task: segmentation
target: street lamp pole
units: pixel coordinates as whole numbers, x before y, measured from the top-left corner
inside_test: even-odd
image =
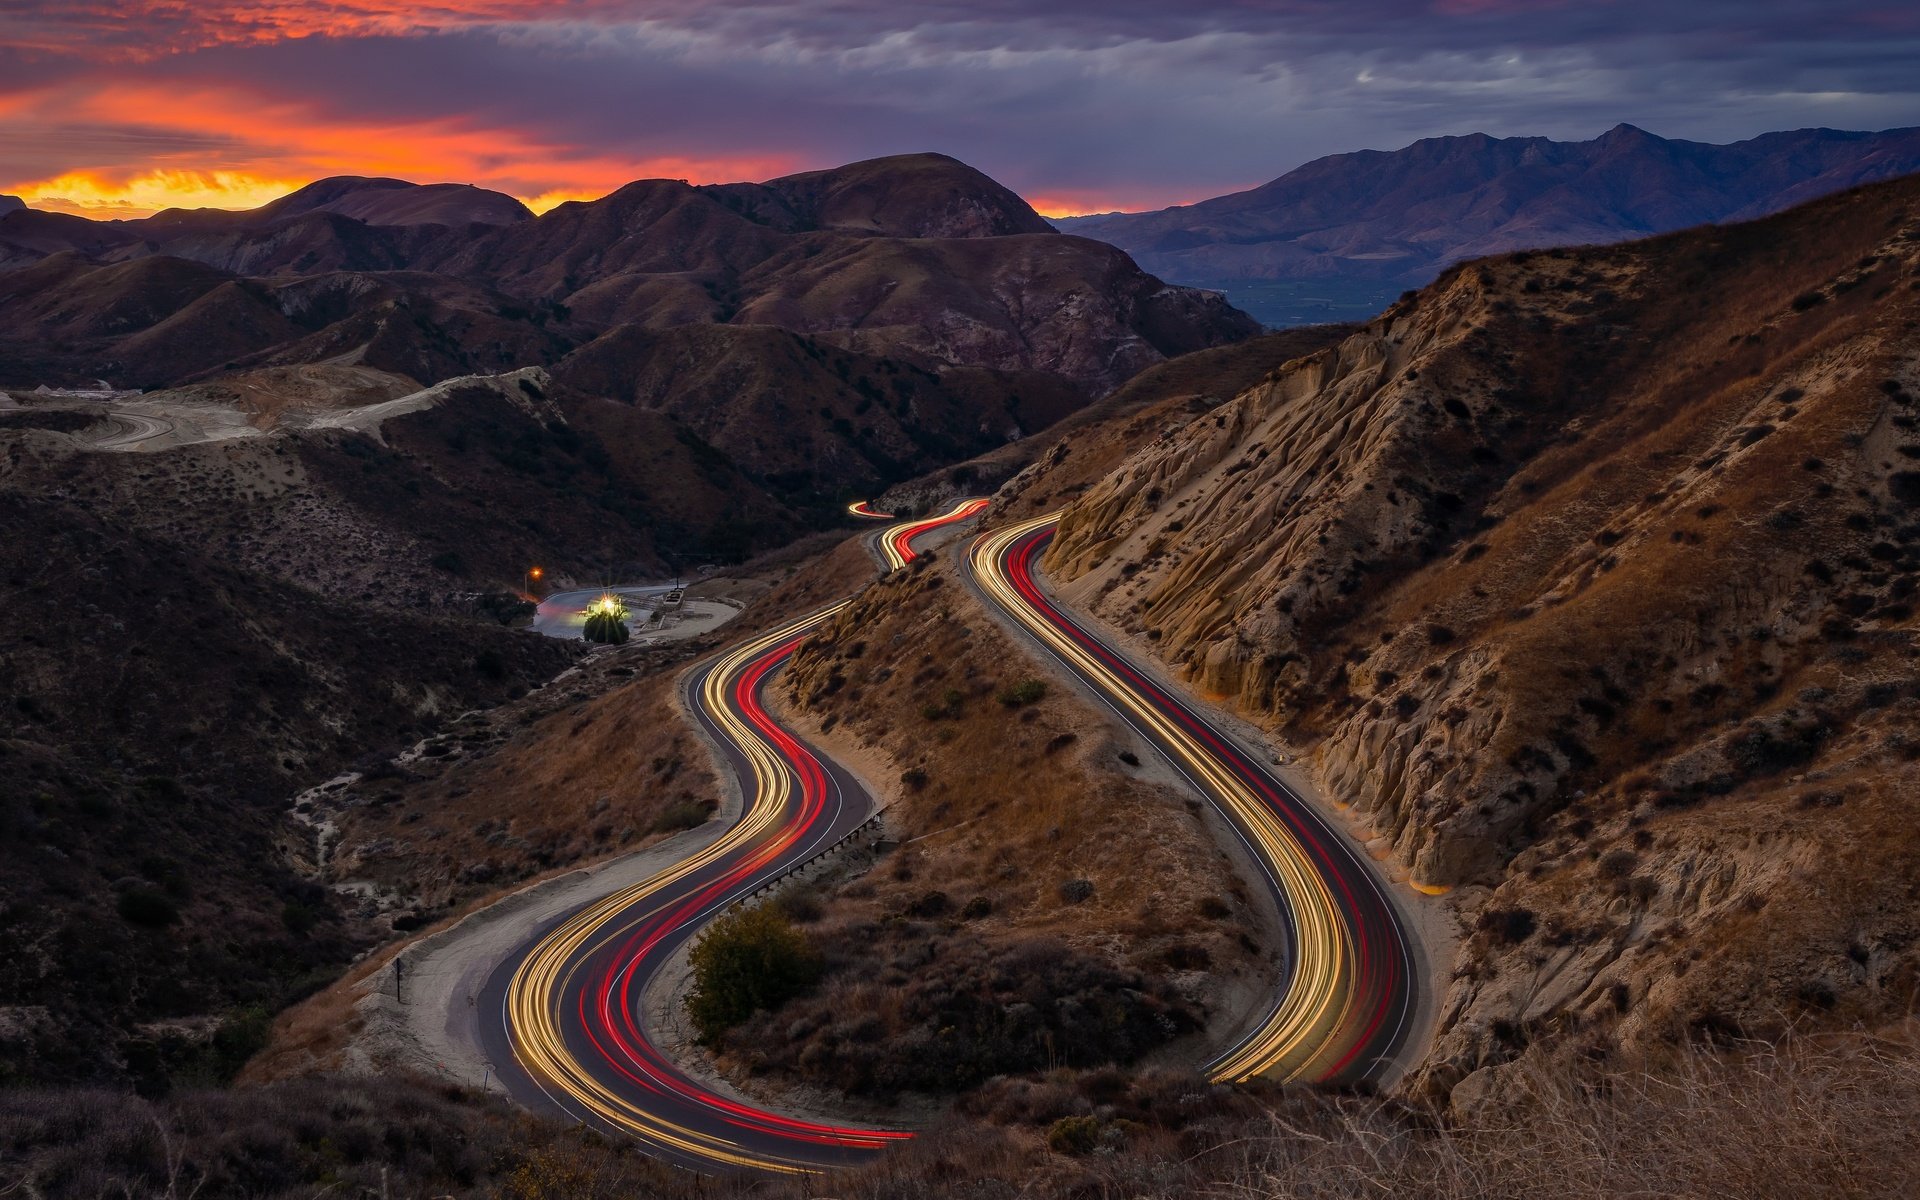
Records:
[[[529,598],[538,601],[533,591],[534,582],[543,577],[543,569],[538,566],[533,566],[525,573],[525,591]]]

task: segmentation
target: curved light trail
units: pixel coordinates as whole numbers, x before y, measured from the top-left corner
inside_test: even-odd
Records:
[[[863,500],[850,503],[847,507],[847,512],[853,516],[865,519],[892,520],[895,514],[880,512],[874,509],[869,501]]]
[[[886,570],[899,570],[919,555],[912,549],[912,541],[933,530],[970,518],[989,506],[990,502],[986,497],[959,500],[945,513],[922,519],[906,521],[891,527],[879,535],[879,547]]]
[[[781,1116],[724,1095],[680,1069],[654,1040],[642,1010],[643,998],[666,965],[717,915],[865,821],[874,805],[852,774],[781,727],[762,704],[765,685],[809,634],[845,608],[845,601],[760,635],[692,671],[682,683],[695,717],[718,744],[741,783],[742,813],[716,840],[644,882],[611,893],[554,922],[492,971],[478,1000],[498,1021],[481,1021],[483,1040],[508,1092],[532,1108],[563,1114],[605,1131],[634,1137],[662,1159],[700,1170],[750,1169],[778,1173],[802,1172],[858,1162],[912,1134],[899,1130],[845,1127]],[[908,523],[885,534],[907,562],[913,557],[912,538],[980,511],[985,500],[961,505],[943,517]]]
[[[1034,579],[1034,564],[1052,537],[1057,518],[1049,515],[981,536],[974,544],[968,565],[980,592],[1107,701],[1117,714],[1156,746],[1230,821],[1262,869],[1288,923],[1286,984],[1256,1028],[1207,1067],[1217,1080],[1242,1080],[1258,1075],[1287,1081],[1346,1082],[1377,1078],[1390,1069],[1412,1022],[1415,977],[1412,950],[1395,909],[1369,867],[1337,830],[1206,720],[1053,604]]]

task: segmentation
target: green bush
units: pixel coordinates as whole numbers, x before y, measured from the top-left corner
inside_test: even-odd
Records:
[[[1009,707],[1015,707],[1036,702],[1045,696],[1047,687],[1044,681],[1036,679],[1025,679],[1004,689],[997,696],[998,702]]]
[[[720,918],[696,941],[689,955],[695,984],[684,1005],[703,1043],[708,1043],[761,1009],[771,1010],[814,985],[823,970],[822,958],[809,939],[777,905],[768,904],[749,909],[738,905]]]
[[[1100,1122],[1092,1116],[1068,1116],[1055,1121],[1047,1130],[1047,1144],[1049,1149],[1057,1153],[1079,1156],[1090,1153],[1099,1146]]]
[[[289,900],[283,907],[281,916],[283,924],[288,931],[296,936],[304,936],[312,931],[318,923],[319,915],[307,905],[297,900]]]
[[[624,613],[594,612],[587,617],[583,630],[583,640],[600,644],[624,644],[630,636]]]

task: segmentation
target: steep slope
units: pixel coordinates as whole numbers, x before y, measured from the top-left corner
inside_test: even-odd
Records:
[[[1444,1006],[1439,1047],[1422,1078],[1437,1093],[1486,1068],[1456,1102],[1490,1094],[1499,1065],[1532,1052],[1639,1053],[1674,1037],[1776,1032],[1783,1020],[1867,1021],[1905,1010],[1915,991],[1920,847],[1911,836],[1920,680],[1912,672],[1920,485],[1914,328],[1920,323],[1920,180],[1850,192],[1768,220],[1604,249],[1515,255],[1458,268],[1361,331],[1145,447],[1068,508],[1047,563],[1070,595],[1134,634],[1204,691],[1223,696],[1301,748],[1336,797],[1371,815],[1383,841],[1426,886],[1459,887],[1480,928]],[[1012,486],[1042,486],[1044,466]]]
[[[1485,135],[1424,139],[1395,152],[1364,151],[1318,159],[1256,189],[1154,213],[1117,214],[1060,221],[1061,229],[1110,241],[1130,251],[1146,269],[1180,282],[1217,286],[1239,281],[1315,281],[1314,290],[1329,294],[1360,281],[1379,281],[1388,287],[1424,285],[1447,264],[1475,256],[1545,246],[1612,242],[1706,223],[1750,219],[1853,186],[1920,170],[1920,129],[1902,129],[1870,134],[1818,129],[1773,133],[1726,146],[1669,140],[1624,124],[1591,141],[1570,143],[1535,137],[1496,139]],[[1261,293],[1231,289],[1245,304]]]
[[[557,672],[571,657],[568,647],[478,622],[362,610],[237,567],[217,548],[206,554],[124,526],[84,498],[56,488],[0,489],[0,534],[9,550],[0,582],[1,767],[10,781],[0,792],[0,1078],[9,1082],[129,1079],[151,1094],[178,1082],[214,1082],[231,1073],[264,1039],[267,1011],[299,997],[338,970],[365,937],[337,896],[304,880],[290,861],[283,803],[299,783],[325,777],[372,748],[414,738],[450,714],[499,701]],[[11,450],[50,433],[4,434]]]
[[[771,326],[682,326],[658,331],[627,324],[570,353],[555,369],[555,377],[575,389],[670,416],[795,503],[841,507],[847,494],[866,492],[1050,425],[1084,403],[1084,393],[1054,374],[949,367],[938,372],[892,359],[858,354]]]

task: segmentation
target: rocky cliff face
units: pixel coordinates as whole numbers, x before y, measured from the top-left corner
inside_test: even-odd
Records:
[[[1903,1010],[1914,992],[1920,914],[1910,796],[1920,738],[1920,677],[1913,672],[1913,596],[1920,587],[1920,363],[1920,184],[1902,182],[1843,195],[1766,221],[1605,249],[1512,256],[1460,267],[1355,335],[1160,437],[1068,507],[1048,567],[1072,595],[1136,634],[1205,691],[1222,695],[1304,748],[1334,797],[1366,811],[1421,885],[1455,889],[1479,924],[1445,1000],[1440,1038],[1419,1084],[1441,1093],[1480,1069],[1463,1102],[1515,1057],[1575,1048],[1594,1056],[1646,1051],[1673,1036],[1766,1032],[1794,1019],[1857,1020]]]

